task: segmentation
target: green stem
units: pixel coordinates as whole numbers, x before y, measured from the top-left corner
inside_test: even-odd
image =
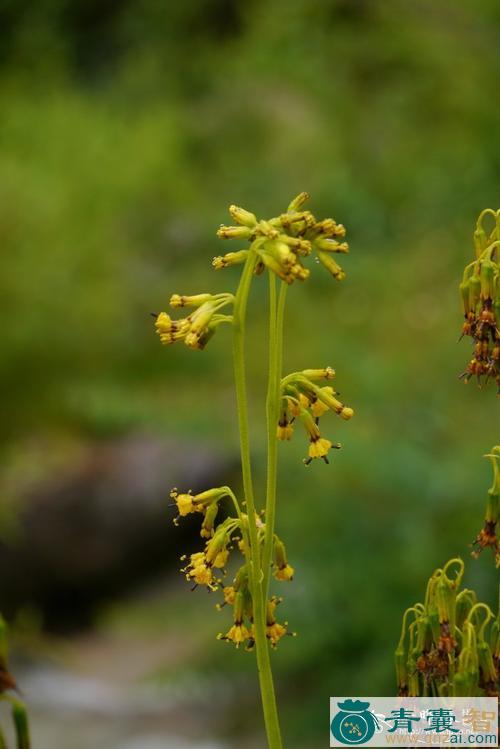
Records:
[[[270,306],[269,349],[269,372],[268,389],[266,405],[267,425],[267,475],[266,498],[266,512],[265,517],[266,527],[262,566],[264,577],[263,589],[265,601],[267,600],[273,547],[276,507],[277,465],[277,451],[278,443],[276,433],[280,410],[280,393],[283,341],[283,324],[287,285],[282,281],[277,308],[276,301],[275,275],[269,271]]]
[[[262,570],[260,562],[260,552],[258,534],[255,519],[255,506],[251,468],[244,351],[245,324],[247,302],[257,255],[250,250],[242,275],[234,303],[233,320],[233,355],[238,418],[239,424],[241,458],[243,482],[248,518],[250,549],[250,579],[254,612],[254,630],[256,655],[265,725],[269,749],[282,749],[282,744],[266,632],[266,612],[262,584]]]

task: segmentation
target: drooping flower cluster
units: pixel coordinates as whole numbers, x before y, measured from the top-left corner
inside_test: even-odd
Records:
[[[219,633],[218,639],[231,642],[237,647],[243,644],[246,650],[252,650],[254,643],[253,604],[248,569],[248,516],[240,511],[236,497],[228,487],[219,487],[194,495],[190,492],[180,494],[176,488],[170,492],[178,511],[173,523],[178,524],[179,518],[199,512],[203,517],[200,532],[201,537],[206,539],[203,549],[180,558],[186,563],[180,570],[194,587],[203,586],[212,592],[222,591],[223,603],[216,606],[220,610],[227,605],[233,608],[232,624],[225,634]],[[266,634],[270,644],[274,648],[283,636],[289,634],[287,622],[282,624],[277,621],[275,614],[276,607],[282,600],[273,596],[267,601],[266,616]],[[288,562],[284,543],[275,534],[273,548],[273,577],[280,582],[293,580],[294,571]],[[221,500],[230,497],[237,511],[237,517],[229,516],[215,526]],[[232,552],[244,559],[230,585],[225,585],[226,569]],[[260,544],[264,544],[265,524],[259,515],[254,518]]]
[[[499,696],[500,640],[500,617],[495,619],[489,607],[483,603],[478,603],[475,592],[468,589],[460,590],[464,567],[462,560],[455,559],[449,561],[443,568],[437,569],[429,580],[424,603],[417,603],[404,613],[400,642],[394,654],[399,695],[415,697],[427,695],[446,696]],[[449,574],[454,567],[457,572]]]
[[[184,318],[173,320],[168,313],[164,312],[155,315],[155,328],[162,344],[167,345],[181,340],[190,348],[197,350],[203,350],[220,324],[226,322],[232,322],[232,316],[219,313],[219,311],[234,301],[233,294],[223,293],[214,295],[205,293],[191,296],[171,295],[170,304],[173,308],[186,307],[195,307],[194,311]]]
[[[467,382],[472,376],[476,376],[479,385],[495,379],[500,393],[500,252],[500,210],[487,209],[480,214],[474,234],[474,240],[476,259],[466,266],[460,288],[460,292],[465,319],[461,335],[471,336],[474,343],[473,355],[461,377]],[[485,230],[483,223],[487,216],[494,218],[494,226],[489,233]]]
[[[252,252],[255,258],[254,273],[258,276],[267,268],[288,284],[296,280],[305,280],[311,272],[303,264],[303,259],[313,254],[318,262],[322,264],[337,281],[345,278],[345,273],[334,258],[335,254],[348,252],[348,244],[342,240],[345,236],[345,227],[332,219],[317,220],[311,212],[301,210],[309,195],[303,191],[290,203],[285,213],[268,220],[258,220],[254,214],[236,206],[230,206],[229,211],[238,226],[221,226],[217,232],[218,238],[247,240],[251,243],[248,249],[242,249],[214,258],[212,264],[217,270],[245,262]],[[195,310],[183,318],[173,320],[167,312],[153,313],[156,331],[165,346],[182,340],[190,349],[203,350],[221,323],[233,323],[232,315],[222,314],[220,310],[234,303],[234,295],[230,293],[211,294],[202,293],[194,295],[172,294],[169,305],[174,308],[191,307]],[[318,443],[318,452],[324,450],[326,445]]]
[[[337,281],[345,278],[345,273],[333,257],[336,254],[348,252],[348,244],[342,240],[346,233],[345,227],[332,219],[317,220],[311,212],[301,209],[310,196],[303,191],[289,205],[285,213],[268,220],[260,220],[252,213],[236,206],[230,206],[229,211],[237,226],[221,226],[217,235],[223,239],[247,240],[259,258],[254,271],[259,275],[266,267],[288,284],[308,278],[310,271],[302,264],[305,258],[314,254],[318,262],[322,264]],[[218,270],[233,265],[245,262],[250,250],[242,249],[213,258],[213,266]]]
[[[303,425],[309,440],[308,457],[303,461],[308,466],[313,459],[320,458],[328,463],[328,453],[331,448],[338,449],[342,446],[322,437],[319,428],[320,416],[331,410],[345,420],[349,420],[353,416],[354,412],[352,408],[346,406],[335,397],[337,393],[332,386],[318,386],[317,381],[334,379],[335,372],[330,366],[322,369],[308,369],[290,374],[281,380],[281,407],[280,416],[277,428],[277,436],[279,440],[290,440],[293,434],[295,421],[298,417]]]
[[[497,536],[497,526],[499,518],[500,502],[500,446],[494,446],[490,453],[485,456],[490,459],[493,470],[493,483],[488,492],[484,526],[477,536],[473,544],[474,548],[472,556],[477,558],[483,550],[488,547],[492,549],[495,559],[497,567],[500,567],[500,542]]]

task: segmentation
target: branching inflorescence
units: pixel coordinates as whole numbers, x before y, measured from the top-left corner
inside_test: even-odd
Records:
[[[479,385],[494,379],[500,392],[500,256],[500,210],[484,209],[479,216],[473,236],[476,259],[465,267],[460,290],[465,320],[462,331],[462,336],[466,335],[472,337],[474,344],[473,355],[461,377],[467,382],[472,376],[476,376]],[[494,221],[493,226],[489,233],[483,225],[487,217]]]
[[[460,588],[464,567],[462,559],[452,559],[442,568],[435,570],[428,583],[424,603],[416,603],[404,613],[400,640],[395,653],[395,662],[399,696],[498,696],[500,660],[500,622],[499,615],[495,618],[488,605],[478,602],[474,591]]]
[[[254,214],[233,205],[228,209],[237,226],[220,226],[218,238],[247,241],[249,245],[213,259],[215,270],[241,265],[242,273],[236,293],[182,295],[174,294],[170,300],[171,307],[193,309],[186,317],[174,321],[165,311],[155,316],[155,327],[163,345],[182,341],[192,349],[203,349],[222,323],[231,325],[233,333],[233,354],[244,498],[239,498],[227,485],[194,494],[173,489],[171,495],[179,512],[174,522],[187,515],[199,513],[202,518],[200,535],[205,540],[202,550],[185,557],[182,571],[193,587],[204,586],[211,591],[221,591],[223,599],[217,608],[232,607],[232,624],[217,638],[256,652],[267,737],[270,749],[280,749],[282,745],[268,647],[274,648],[289,631],[287,622],[278,622],[275,612],[281,599],[269,592],[270,575],[277,581],[292,581],[295,571],[288,561],[285,545],[275,530],[277,467],[277,441],[291,439],[296,422],[302,424],[308,441],[307,466],[317,457],[328,463],[329,449],[341,447],[320,435],[319,420],[328,410],[347,420],[353,416],[353,410],[339,401],[331,384],[336,372],[330,367],[303,370],[282,377],[283,326],[287,289],[294,281],[308,279],[310,272],[303,262],[311,255],[338,281],[346,276],[334,256],[348,251],[344,226],[331,219],[319,220],[303,207],[309,195],[302,193],[290,203],[286,212],[270,220],[258,220]],[[269,370],[266,409],[267,435],[267,470],[265,507],[258,508],[255,503],[249,439],[244,342],[247,303],[252,279],[266,272],[269,278]],[[225,584],[226,570],[233,556],[239,558],[232,584]],[[228,499],[234,511],[218,523],[221,502]],[[281,279],[279,294],[276,288],[276,278]]]

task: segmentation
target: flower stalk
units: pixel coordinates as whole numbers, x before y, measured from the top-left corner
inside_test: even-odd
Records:
[[[304,425],[309,444],[306,466],[316,457],[328,462],[327,453],[331,447],[341,447],[320,436],[319,418],[329,410],[348,420],[354,412],[336,399],[333,387],[317,385],[320,380],[331,380],[335,374],[333,368],[307,369],[282,377],[284,321],[288,285],[310,277],[303,260],[315,252],[317,261],[327,269],[336,280],[342,280],[346,275],[332,257],[333,253],[346,253],[345,228],[331,219],[317,220],[310,211],[302,209],[309,196],[303,192],[290,203],[285,213],[268,220],[258,220],[254,214],[234,205],[228,209],[237,226],[220,226],[218,238],[248,241],[249,246],[213,259],[213,267],[217,270],[243,265],[236,293],[182,295],[173,293],[169,304],[175,308],[194,308],[185,318],[174,320],[164,311],[155,316],[155,327],[163,345],[182,342],[193,350],[203,350],[222,323],[232,324],[232,347],[242,475],[243,501],[227,486],[207,490],[198,494],[171,492],[178,514],[174,522],[187,515],[199,513],[203,516],[200,533],[205,542],[203,550],[181,557],[186,563],[181,570],[193,587],[204,586],[210,591],[222,591],[223,601],[217,608],[232,607],[232,624],[225,634],[219,632],[218,639],[255,652],[267,740],[269,749],[283,749],[270,654],[285,635],[294,635],[288,629],[288,623],[277,621],[276,610],[282,599],[270,593],[271,574],[278,582],[290,582],[295,569],[289,564],[285,545],[276,532],[278,441],[291,438],[297,416]],[[245,356],[247,307],[252,280],[267,271],[269,283],[268,376],[266,404],[267,464],[265,507],[256,507],[249,433]],[[234,557],[233,551],[244,557],[230,585],[223,584],[228,564]],[[217,524],[220,502],[228,496],[236,512]],[[226,314],[230,305],[233,314]]]

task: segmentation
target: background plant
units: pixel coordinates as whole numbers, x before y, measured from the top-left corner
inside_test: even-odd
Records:
[[[443,567],[434,572],[428,583],[424,602],[415,604],[404,613],[400,640],[396,652],[396,668],[399,696],[499,696],[500,638],[500,614],[495,618],[489,606],[478,601],[475,591],[466,588],[460,589],[464,570],[463,561],[458,558],[451,560]]]
[[[255,649],[267,737],[270,749],[280,749],[282,744],[268,644],[275,648],[283,636],[289,633],[287,625],[277,622],[276,609],[281,599],[269,593],[270,573],[279,581],[291,581],[295,571],[288,561],[285,545],[275,531],[278,440],[291,440],[296,420],[302,422],[309,446],[305,466],[319,458],[328,463],[329,449],[342,447],[321,436],[319,418],[330,410],[348,421],[354,412],[336,398],[337,393],[331,385],[320,386],[317,381],[334,379],[335,371],[330,367],[307,369],[282,377],[283,333],[287,287],[297,280],[304,281],[310,273],[302,261],[312,255],[339,281],[346,276],[333,255],[348,252],[344,226],[331,219],[318,221],[311,212],[302,208],[309,197],[304,191],[294,199],[282,215],[268,220],[260,220],[247,210],[232,205],[229,210],[237,226],[220,226],[218,236],[223,239],[249,240],[250,247],[213,258],[213,267],[220,269],[235,265],[244,265],[236,293],[172,295],[170,305],[175,308],[195,308],[184,318],[174,320],[164,311],[155,316],[155,327],[162,343],[167,345],[182,341],[191,349],[203,349],[221,325],[228,323],[233,327],[233,360],[240,441],[243,500],[228,487],[210,489],[195,495],[171,491],[179,516],[202,513],[201,535],[206,541],[203,550],[191,553],[183,570],[187,579],[212,591],[222,589],[224,600],[233,610],[233,622],[227,632],[217,637],[249,650]],[[267,472],[264,508],[259,510],[255,497],[251,460],[246,381],[245,329],[247,304],[253,276],[262,274],[267,268],[269,280],[268,377],[266,408],[267,440]],[[223,576],[233,549],[241,558],[232,584],[224,586]],[[220,501],[230,497],[232,513],[216,525]],[[279,295],[276,289],[276,276],[281,280]],[[232,307],[232,316],[226,313],[227,306]]]
[[[31,749],[27,709],[23,701],[15,692],[19,692],[15,679],[9,671],[7,628],[6,623],[0,614],[0,701],[10,704],[13,725],[16,739],[16,745],[17,749]],[[8,749],[8,745],[2,728],[0,725],[0,745],[1,749]]]
[[[486,456],[491,462],[493,473],[493,482],[488,491],[488,496],[486,508],[484,525],[474,541],[475,550],[471,553],[476,559],[484,549],[490,547],[493,553],[497,567],[500,566],[500,545],[497,536],[497,527],[499,515],[500,495],[500,472],[499,468],[500,454],[500,447],[495,445]]]
[[[443,568],[435,571],[428,584],[424,604],[418,603],[405,611],[400,639],[396,652],[396,671],[399,694],[414,696],[424,695],[463,696],[489,695],[498,697],[500,648],[499,619],[492,626],[487,639],[485,633],[493,615],[488,605],[478,602],[475,591],[465,589],[458,593],[464,571],[463,561],[459,558],[450,561]],[[500,277],[497,259],[500,213],[486,208],[479,216],[474,233],[475,260],[465,267],[460,292],[465,318],[462,335],[472,336],[474,343],[474,354],[462,377],[467,381],[474,374],[479,385],[493,377],[499,383],[500,333],[498,326],[498,312],[500,301]],[[492,548],[497,568],[499,564],[499,544],[496,534],[499,510],[500,482],[499,464],[500,448],[496,445],[486,456],[491,462],[493,470],[493,484],[489,490],[484,526],[476,537],[472,556],[477,559],[484,548]],[[493,219],[494,225],[487,232],[484,226],[485,218]],[[454,577],[450,578],[448,570],[454,566],[458,568]]]
[[[466,266],[460,288],[465,320],[462,333],[472,338],[474,343],[473,356],[462,376],[466,382],[474,375],[479,385],[483,382],[487,384],[490,379],[495,381],[500,392],[500,267],[498,262],[500,241],[500,210],[484,209],[479,216],[474,233],[474,244],[476,259]],[[492,225],[488,231],[485,226],[488,219]]]

